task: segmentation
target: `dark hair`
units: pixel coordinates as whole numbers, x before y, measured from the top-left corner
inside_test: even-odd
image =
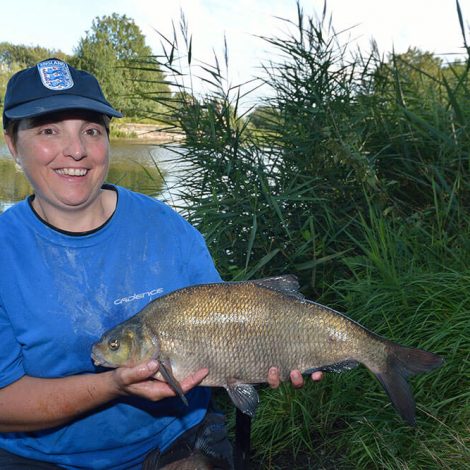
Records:
[[[12,140],[14,145],[16,145],[17,141],[18,130],[21,120],[10,120],[5,130],[5,133],[10,136]]]

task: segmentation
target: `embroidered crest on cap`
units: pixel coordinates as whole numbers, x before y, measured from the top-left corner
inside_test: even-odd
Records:
[[[38,71],[42,82],[45,87],[51,90],[63,90],[71,88],[74,84],[67,64],[59,60],[47,60],[37,64]]]

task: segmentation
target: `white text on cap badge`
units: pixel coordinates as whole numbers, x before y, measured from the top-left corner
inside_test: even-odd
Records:
[[[38,71],[42,82],[45,87],[51,90],[63,90],[71,88],[74,84],[67,64],[59,60],[47,60],[37,64]]]

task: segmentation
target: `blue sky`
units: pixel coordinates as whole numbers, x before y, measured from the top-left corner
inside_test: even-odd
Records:
[[[179,23],[181,9],[185,14],[194,39],[194,56],[202,60],[211,60],[213,48],[219,55],[223,47],[223,39],[226,34],[233,81],[245,81],[255,74],[259,63],[269,57],[270,52],[267,44],[254,35],[277,36],[281,35],[286,26],[278,17],[296,20],[296,0],[288,0],[68,0],[0,0],[0,40],[17,44],[38,45],[49,48],[57,48],[72,54],[80,39],[91,26],[93,18],[115,12],[125,14],[137,23],[146,37],[147,43],[157,53],[159,49],[159,38],[155,30],[170,35],[172,21]],[[410,45],[442,55],[462,52],[462,43],[454,0],[328,0],[327,4],[337,31],[354,27],[344,36],[365,50],[373,37],[377,41],[380,51],[386,53],[394,47],[397,52],[405,51]],[[306,14],[312,15],[322,10],[324,0],[300,0]],[[470,43],[470,0],[459,0],[461,5]]]

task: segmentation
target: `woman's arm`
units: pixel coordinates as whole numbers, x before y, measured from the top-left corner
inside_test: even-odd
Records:
[[[0,390],[0,432],[23,432],[41,430],[65,424],[84,413],[100,406],[119,396],[136,395],[153,401],[157,401],[167,397],[175,396],[174,392],[166,383],[150,379],[158,371],[158,363],[151,361],[131,368],[125,367],[106,372],[95,374],[86,374],[54,379],[47,379],[25,376]],[[184,393],[199,384],[208,373],[208,369],[203,369],[181,381],[181,387]]]

